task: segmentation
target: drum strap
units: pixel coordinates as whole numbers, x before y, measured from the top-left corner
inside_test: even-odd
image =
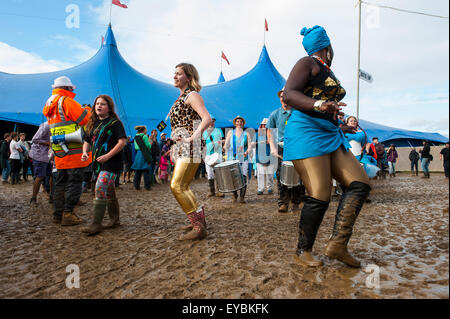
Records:
[[[235,158],[236,160],[237,154],[237,139],[236,132],[237,131],[233,130],[233,158]],[[246,151],[248,146],[247,143],[247,136],[244,131],[243,133],[244,135],[243,139],[244,139],[243,145],[244,143],[244,152]],[[244,158],[245,161],[248,158]]]
[[[209,138],[211,145],[212,143],[212,148],[208,155],[212,155],[214,152],[214,148],[215,150],[214,146],[214,142],[212,136],[213,131],[212,131],[207,138]]]

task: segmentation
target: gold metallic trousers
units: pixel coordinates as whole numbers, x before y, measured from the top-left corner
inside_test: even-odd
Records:
[[[200,163],[192,163],[192,158],[181,158],[176,161],[174,169],[173,174],[171,181],[170,187],[173,194],[185,213],[190,214],[196,212],[198,207],[196,198],[189,186],[194,178]]]
[[[309,196],[322,201],[328,202],[331,198],[332,182],[332,177],[345,187],[348,187],[352,182],[356,181],[369,184],[369,179],[364,169],[359,162],[351,152],[346,150],[341,146],[334,152],[320,156],[293,161],[294,166],[307,190]]]

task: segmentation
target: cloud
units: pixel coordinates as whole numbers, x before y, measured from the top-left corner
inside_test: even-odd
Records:
[[[50,38],[52,38],[60,46],[64,46],[70,48],[75,54],[70,58],[78,63],[83,62],[87,60],[92,57],[96,53],[98,49],[94,49],[84,42],[75,37],[64,35],[58,34]]]
[[[71,65],[67,63],[55,60],[46,60],[36,54],[24,51],[2,42],[0,42],[0,72],[21,74],[38,73],[56,71],[70,67]]]
[[[340,1],[324,0],[319,7],[312,1],[283,0],[279,1],[265,0],[260,1],[246,0],[213,1],[197,0],[170,0],[158,3],[136,0],[128,0],[128,9],[113,8],[112,23],[119,50],[128,62],[139,71],[154,78],[171,83],[174,66],[180,62],[191,62],[198,68],[203,85],[216,83],[220,72],[220,51],[224,51],[232,65],[223,64],[223,72],[226,79],[230,80],[246,73],[256,64],[263,45],[264,33],[264,18],[268,19],[269,31],[266,35],[266,44],[272,63],[286,79],[295,62],[306,54],[301,44],[300,29],[304,26],[312,27],[317,24],[325,27],[331,39],[335,54],[332,69],[348,91],[345,100],[349,106],[345,110],[350,114],[356,114],[356,73],[358,33],[357,26],[358,18],[354,0]],[[448,128],[434,123],[435,118],[448,117],[448,55],[449,49],[448,34],[448,21],[395,12],[385,9],[374,10],[364,7],[362,11],[361,52],[361,68],[373,75],[375,81],[371,84],[360,81],[360,105],[362,118],[384,124],[414,130],[438,128],[448,132]],[[445,1],[427,2],[425,6],[422,1],[387,1],[383,4],[439,14],[449,8]],[[109,0],[104,0],[100,6],[90,8],[97,16],[99,23],[107,24],[109,20]],[[411,125],[409,120],[418,116],[429,124]],[[373,23],[373,14],[378,15],[378,25]]]
[[[413,130],[429,132],[437,132],[447,137],[449,137],[449,116],[441,118],[433,120],[425,120],[422,118],[415,118],[410,120],[408,124],[410,130]]]
[[[180,62],[191,62],[198,68],[203,86],[217,82],[221,65],[220,52],[224,51],[232,65],[223,64],[223,72],[226,79],[230,80],[246,73],[257,63],[263,45],[264,33],[264,18],[268,20],[269,30],[266,34],[266,44],[272,63],[286,79],[295,62],[306,54],[301,44],[300,29],[304,26],[311,27],[317,24],[325,27],[331,39],[335,54],[332,69],[347,91],[346,100],[348,114],[356,114],[356,73],[358,33],[358,18],[354,0],[337,1],[323,0],[319,6],[313,1],[283,0],[235,0],[219,1],[197,0],[171,0],[163,1],[127,0],[128,9],[112,6],[112,24],[120,52],[129,63],[140,72],[159,80],[171,83],[174,66]],[[386,9],[368,10],[367,6],[363,4],[361,38],[361,68],[373,75],[374,81],[371,85],[361,81],[360,90],[361,118],[388,125],[410,129],[412,119],[418,117],[432,124],[438,118],[448,118],[449,38],[448,21],[429,17],[398,12]],[[448,1],[383,0],[385,5],[438,14],[448,15]],[[73,65],[88,59],[97,51],[81,41],[63,34],[59,34],[57,43],[72,47],[73,57],[67,57]],[[86,4],[85,11],[90,15],[91,23],[81,25],[87,28],[93,25],[103,25],[105,29],[109,22],[110,0],[102,0],[98,6]],[[23,52],[25,61],[29,61],[25,73],[34,68],[40,71],[51,71],[66,63],[55,61],[46,61],[35,54]],[[3,70],[7,67],[15,72],[23,66],[11,51],[8,57],[3,56],[4,47],[0,52],[0,66]],[[431,124],[427,127],[442,127]]]

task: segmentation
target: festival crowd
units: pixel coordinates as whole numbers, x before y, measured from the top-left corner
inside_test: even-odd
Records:
[[[205,210],[215,209],[200,204],[190,186],[193,179],[201,175],[207,177],[210,196],[225,197],[224,193],[230,193],[234,202],[244,204],[248,184],[254,174],[257,179],[257,196],[274,193],[274,176],[277,180],[278,212],[300,211],[300,203],[304,202],[299,225],[299,237],[295,258],[303,266],[319,266],[323,263],[312,255],[312,250],[316,236],[331,199],[333,184],[340,195],[335,221],[330,238],[324,252],[326,256],[337,259],[352,267],[359,267],[361,263],[348,252],[347,247],[356,220],[364,204],[370,201],[370,179],[396,178],[396,165],[399,155],[393,143],[387,148],[375,137],[370,141],[355,116],[344,116],[343,110],[346,92],[331,69],[334,53],[324,27],[302,28],[303,45],[308,55],[300,59],[293,68],[284,88],[277,93],[281,104],[269,115],[262,116],[257,133],[245,129],[246,119],[238,114],[233,120],[233,128],[224,130],[215,127],[215,119],[208,111],[200,94],[201,88],[199,74],[192,64],[182,63],[175,66],[174,83],[180,94],[170,109],[171,139],[154,129],[149,132],[145,125],[135,126],[135,137],[127,136],[124,126],[115,111],[115,103],[109,95],[100,94],[91,105],[80,105],[75,99],[75,86],[67,76],[61,76],[54,80],[52,94],[45,104],[43,114],[47,118],[29,142],[24,133],[5,133],[0,148],[2,183],[14,185],[26,182],[31,171],[34,181],[30,204],[36,204],[41,184],[49,195],[49,200],[53,205],[53,221],[63,227],[84,223],[74,210],[83,192],[93,192],[92,222],[81,230],[88,235],[95,235],[106,229],[120,226],[120,199],[115,191],[121,184],[132,183],[137,191],[141,190],[142,177],[145,190],[150,191],[154,185],[168,183],[175,199],[186,214],[189,224],[182,228],[179,240],[201,240],[208,236]],[[414,147],[409,154],[412,175],[418,176],[418,163],[420,159],[424,178],[431,178],[428,167],[432,159],[429,142],[425,141],[418,153]],[[439,155],[444,164],[445,176],[449,176],[448,142]],[[224,179],[230,175],[238,187],[226,187]],[[284,179],[288,176],[298,176],[298,182],[290,186]],[[110,218],[107,225],[101,224],[107,212]],[[238,175],[230,174],[230,168],[237,169]]]

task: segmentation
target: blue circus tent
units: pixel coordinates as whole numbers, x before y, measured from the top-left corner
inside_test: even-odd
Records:
[[[134,125],[147,125],[149,130],[157,127],[158,123],[165,119],[170,107],[179,95],[179,91],[170,84],[153,79],[132,68],[119,53],[111,26],[108,26],[105,43],[91,59],[73,68],[55,72],[35,74],[11,74],[0,72],[0,121],[38,125],[45,120],[41,110],[51,93],[51,85],[54,79],[63,75],[68,76],[77,87],[75,99],[82,104],[92,104],[98,94],[109,94],[116,102],[116,112],[123,122],[128,135],[134,135]],[[238,114],[246,119],[246,127],[257,128],[262,119],[269,116],[272,111],[281,105],[276,93],[285,85],[285,80],[272,63],[266,48],[264,45],[257,63],[249,72],[235,79],[226,81],[221,73],[217,84],[205,86],[201,92],[208,110],[216,117],[216,126],[222,128],[231,127],[233,120]],[[366,121],[360,120],[361,126],[367,131],[369,139],[376,136],[385,144],[393,141],[398,146],[418,145],[423,138],[441,144],[449,139],[437,133],[428,133],[411,131],[389,127]],[[171,131],[169,126],[165,131]]]
[[[232,121],[238,115],[242,116],[246,121],[245,126],[256,129],[263,118],[268,117],[273,110],[280,106],[280,102],[277,93],[285,85],[285,80],[275,67],[271,61],[265,46],[264,46],[257,63],[249,72],[235,79],[204,87],[202,91],[202,96],[209,111],[215,115],[216,119],[216,126],[221,127],[229,127],[233,126]]]
[[[422,146],[422,141],[425,140],[430,141],[430,145],[437,145],[448,142],[448,138],[438,133],[433,133],[414,131],[406,130],[382,125],[360,119],[359,123],[366,133],[369,141],[374,137],[378,137],[380,142],[387,146],[394,144],[398,147],[418,146]]]

